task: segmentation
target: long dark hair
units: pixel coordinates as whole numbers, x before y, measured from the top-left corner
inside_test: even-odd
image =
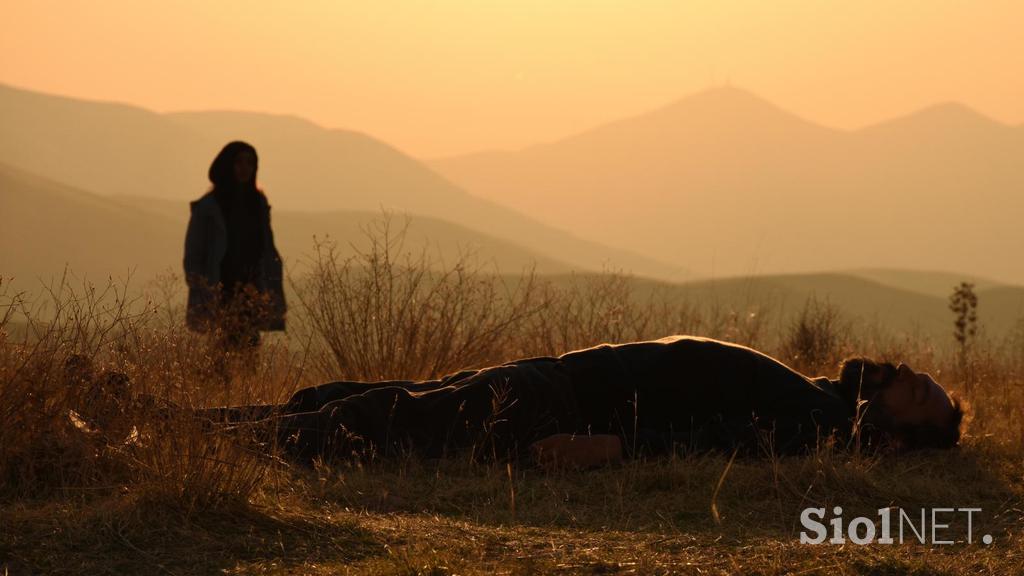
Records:
[[[245,281],[262,253],[267,236],[266,231],[269,227],[269,206],[263,193],[256,185],[256,175],[258,167],[258,157],[254,146],[242,141],[232,141],[225,145],[212,162],[208,172],[209,179],[213,186],[212,193],[219,206],[227,224],[229,231],[235,230],[235,237],[241,236],[246,239],[245,244],[227,260],[237,265],[241,265],[243,270],[237,271]],[[235,163],[238,155],[246,152],[252,153],[254,161],[254,171],[251,181],[244,183],[237,182],[235,174]]]
[[[240,141],[232,141],[225,145],[217,155],[211,164],[208,171],[208,177],[212,185],[215,194],[233,191],[239,185],[235,179],[234,166],[235,160],[241,152],[250,152],[254,158],[254,174],[251,183],[246,184],[256,191],[260,191],[257,185],[256,175],[258,171],[258,156],[254,147],[246,142]]]

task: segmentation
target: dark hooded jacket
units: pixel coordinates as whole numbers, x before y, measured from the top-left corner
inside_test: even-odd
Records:
[[[185,276],[189,288],[187,308],[187,324],[191,329],[201,331],[206,330],[218,305],[218,288],[222,283],[223,266],[229,245],[228,228],[224,213],[214,193],[210,192],[190,204],[191,214],[185,238],[184,263]],[[281,331],[285,329],[285,318],[286,306],[283,289],[283,264],[274,243],[270,222],[270,207],[264,194],[258,193],[256,208],[260,230],[257,263],[250,279],[252,285],[269,300],[268,309],[260,317],[258,328],[265,331]]]

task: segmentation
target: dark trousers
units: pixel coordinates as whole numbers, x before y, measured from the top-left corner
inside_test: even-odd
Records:
[[[476,371],[464,371],[438,380],[416,381],[356,382],[340,381],[300,390],[285,405],[237,407],[204,412],[207,417],[225,422],[260,421],[276,429],[276,439],[287,455],[307,463],[316,458],[333,459],[396,454],[406,452],[428,457],[441,457],[453,451],[469,450],[476,460],[497,460],[522,455],[534,441],[559,432],[576,432],[579,425],[572,385],[563,365],[556,358],[537,358]]]

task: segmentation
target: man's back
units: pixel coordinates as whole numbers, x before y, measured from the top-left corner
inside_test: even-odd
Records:
[[[781,452],[796,451],[814,443],[819,433],[848,432],[853,407],[836,393],[831,382],[824,378],[811,380],[770,357],[747,347],[699,337],[677,336],[654,341],[602,346],[568,353],[560,357],[573,379],[580,414],[593,432],[620,434],[628,446],[639,445],[653,451],[662,451],[676,445],[697,449],[732,448],[735,444],[756,442],[759,434],[773,432],[774,449]]]
[[[385,453],[403,445],[428,455],[487,444],[495,455],[523,451],[533,443],[553,434],[612,434],[620,437],[627,453],[661,453],[677,447],[701,450],[744,448],[757,449],[765,434],[771,434],[773,450],[784,454],[814,447],[820,435],[848,433],[852,407],[836,393],[828,379],[810,380],[768,356],[748,348],[705,338],[679,336],[653,341],[598,346],[553,357],[526,359],[476,371],[466,371],[435,381],[338,382],[298,392],[285,409],[293,415],[283,429],[286,439],[301,431],[295,450],[308,456],[328,450],[340,430]]]

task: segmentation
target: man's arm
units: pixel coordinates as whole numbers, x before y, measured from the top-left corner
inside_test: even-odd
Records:
[[[606,434],[590,435],[555,434],[532,444],[530,450],[534,458],[541,467],[551,469],[563,467],[582,468],[591,468],[620,462],[623,457],[622,441],[618,436]]]

